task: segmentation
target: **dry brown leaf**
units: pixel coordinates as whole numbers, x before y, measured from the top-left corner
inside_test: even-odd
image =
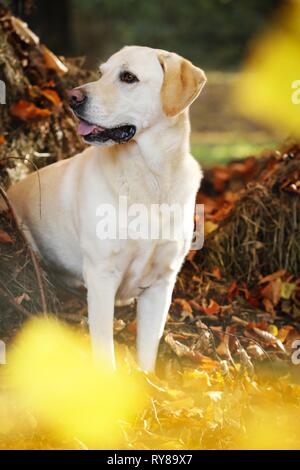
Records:
[[[286,352],[285,348],[281,341],[272,334],[270,332],[262,330],[256,327],[253,327],[253,331],[261,338],[263,339],[265,343],[269,344],[273,344],[278,346],[283,352]]]
[[[252,357],[255,359],[257,359],[261,360],[265,358],[265,354],[262,348],[257,344],[253,344],[255,343],[251,344],[247,347],[247,353]]]
[[[33,46],[37,46],[39,44],[39,40],[38,35],[34,34],[32,30],[28,28],[27,24],[18,18],[11,16],[10,20],[14,30],[21,40]]]
[[[193,315],[193,310],[188,301],[184,299],[178,298],[177,298],[173,301],[175,305],[179,305],[182,309],[185,313],[186,311],[187,316],[189,316]]]
[[[20,305],[24,300],[26,301],[30,301],[30,298],[28,294],[24,292],[24,293],[19,296],[14,299],[16,302],[16,303]]]
[[[137,330],[137,327],[136,320],[132,320],[134,321],[129,322],[127,326],[127,331],[131,333],[135,334]]]
[[[173,335],[170,331],[165,337],[165,341],[171,348],[175,354],[179,357],[184,357],[188,356],[191,352],[190,348],[184,344],[174,339]]]
[[[267,282],[271,282],[277,279],[279,279],[283,277],[286,273],[286,270],[279,270],[275,272],[264,277],[263,277],[259,280],[259,284],[262,284]]]
[[[118,320],[114,320],[113,327],[114,333],[118,333],[123,330],[126,326],[126,323],[121,319],[116,319]]]
[[[295,331],[295,328],[291,325],[284,325],[283,327],[279,329],[278,335],[278,339],[283,343],[285,342],[289,335],[292,331]]]
[[[281,280],[278,276],[276,279],[272,279],[272,280],[268,282],[268,284],[260,289],[260,294],[262,297],[262,302],[264,306],[266,311],[272,314],[275,314],[275,309],[274,309],[278,304],[281,298],[282,282]]]
[[[54,54],[49,50],[46,46],[42,45],[41,48],[46,65],[49,69],[53,70],[59,74],[57,75],[63,75],[68,72],[68,67]]]

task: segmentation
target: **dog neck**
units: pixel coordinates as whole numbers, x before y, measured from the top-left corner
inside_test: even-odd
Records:
[[[137,137],[136,142],[143,162],[150,172],[157,176],[166,175],[179,167],[184,159],[190,152],[190,128],[188,110],[172,118],[166,118],[155,125],[145,130]]]
[[[110,170],[107,176],[118,194],[125,195],[136,202],[147,201],[153,203],[167,202],[176,199],[179,185],[174,182],[184,179],[187,169],[186,160],[190,151],[190,128],[188,110],[173,118],[166,118],[155,125],[143,130],[135,139],[126,144],[118,145],[108,148],[108,151],[113,158],[108,159]],[[101,171],[105,171],[102,165]]]

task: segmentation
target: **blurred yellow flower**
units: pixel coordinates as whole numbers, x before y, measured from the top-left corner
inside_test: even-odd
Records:
[[[105,362],[96,365],[91,357],[88,339],[53,318],[37,319],[28,323],[17,340],[9,356],[10,384],[17,393],[18,401],[23,406],[28,407],[48,429],[52,429],[56,438],[67,439],[75,439],[83,443],[90,448],[110,448],[117,445],[122,439],[122,422],[133,418],[140,409],[143,403],[144,392],[138,379],[120,366],[117,373],[113,373],[105,367]]]
[[[270,30],[256,41],[237,84],[235,97],[239,108],[242,113],[280,131],[291,133],[296,136],[300,136],[300,11],[300,2],[291,0],[289,8],[282,10],[280,19],[275,20]]]

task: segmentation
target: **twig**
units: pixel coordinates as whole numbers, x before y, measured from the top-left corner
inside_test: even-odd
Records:
[[[31,313],[21,305],[17,303],[15,299],[2,287],[0,285],[0,290],[2,295],[7,299],[8,303],[12,305],[15,309],[22,313],[22,314],[28,318],[31,317]]]
[[[14,209],[9,200],[6,193],[0,185],[0,193],[13,217],[15,223],[30,254],[36,276],[39,290],[42,308],[42,312],[45,313],[47,312],[47,304],[44,290],[43,285],[42,277],[39,265],[37,258],[28,241],[18,221],[18,219]]]

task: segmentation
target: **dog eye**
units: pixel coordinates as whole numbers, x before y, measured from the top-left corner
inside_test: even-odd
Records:
[[[132,83],[137,82],[139,81],[137,77],[133,74],[132,73],[127,71],[122,71],[124,72],[121,72],[119,77],[120,79],[120,81],[131,84]]]

